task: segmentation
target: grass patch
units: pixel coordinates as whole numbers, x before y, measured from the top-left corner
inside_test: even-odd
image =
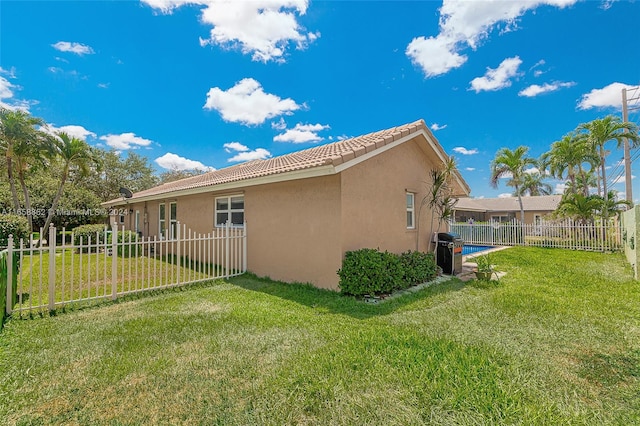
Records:
[[[36,320],[10,320],[0,338],[0,416],[8,424],[369,424],[400,425],[423,424],[594,424],[640,424],[640,291],[621,255],[572,252],[552,249],[516,248],[493,254],[493,262],[507,274],[496,286],[467,286],[455,279],[374,306],[309,286],[283,284],[247,275],[194,288]]]

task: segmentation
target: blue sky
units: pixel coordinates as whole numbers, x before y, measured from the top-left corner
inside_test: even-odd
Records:
[[[124,156],[129,149],[148,157],[160,172],[166,168],[225,167],[247,159],[267,158],[424,118],[446,151],[456,156],[462,173],[476,197],[490,197],[511,192],[507,186],[489,187],[489,163],[499,148],[528,145],[535,157],[548,150],[550,145],[581,123],[610,113],[620,115],[622,88],[640,85],[640,61],[637,24],[640,13],[640,2],[555,0],[503,1],[320,1],[288,0],[222,1],[147,0],[136,1],[0,1],[0,102],[6,107],[27,109],[56,128],[86,139],[91,144],[116,149]],[[610,174],[617,175],[616,163],[623,155],[611,145]],[[640,198],[640,179],[634,179],[634,199]],[[632,111],[630,120],[639,122],[640,111]],[[623,183],[613,187],[624,192]]]

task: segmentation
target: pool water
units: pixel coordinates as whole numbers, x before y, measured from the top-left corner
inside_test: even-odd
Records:
[[[484,251],[494,248],[493,246],[481,245],[475,245],[465,244],[462,251],[462,255],[465,255],[472,254]]]

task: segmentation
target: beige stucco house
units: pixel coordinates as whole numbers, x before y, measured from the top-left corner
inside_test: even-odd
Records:
[[[415,248],[418,241],[422,250],[426,249],[431,211],[423,210],[420,216],[421,227],[417,226],[419,206],[426,192],[425,183],[429,170],[439,166],[448,157],[423,120],[269,159],[253,161],[158,186],[135,194],[129,199],[119,199],[105,203],[105,207],[117,207],[130,214],[111,218],[147,237],[154,236],[171,238],[177,221],[200,233],[206,233],[229,220],[236,226],[243,226],[246,221],[248,270],[258,275],[289,282],[308,282],[323,288],[337,289],[338,279],[337,272],[346,251],[362,248],[377,248],[397,253]],[[457,196],[469,196],[469,187],[460,175],[456,173],[454,185]]]
[[[455,207],[455,222],[467,222],[471,220],[478,222],[492,221],[497,222],[507,222],[515,219],[520,221],[520,205],[517,197],[506,197],[502,198],[460,198]],[[557,209],[563,196],[557,195],[537,196],[528,196],[522,197],[523,206],[525,214],[524,224],[533,224],[538,222],[546,217]]]

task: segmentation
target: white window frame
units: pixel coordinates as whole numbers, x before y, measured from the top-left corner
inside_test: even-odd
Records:
[[[214,226],[218,228],[224,227],[226,224],[219,224],[217,220],[218,213],[227,213],[227,220],[230,220],[232,213],[236,213],[241,212],[243,215],[243,224],[231,224],[232,227],[240,228],[244,227],[244,216],[245,212],[244,203],[245,203],[244,194],[233,194],[230,195],[215,197],[214,204]],[[231,209],[231,198],[242,197],[243,203],[243,209]],[[218,210],[218,200],[222,199],[226,199],[228,208],[224,210]]]
[[[415,229],[415,193],[410,192],[406,192],[405,197],[405,204],[408,204],[409,197],[411,197],[411,206],[406,205],[406,211],[409,215],[406,216],[407,220],[407,224],[406,225],[407,229],[411,229],[411,230]],[[411,223],[409,223],[409,217]]]
[[[177,236],[177,202],[170,202],[169,205],[169,238],[174,240]],[[172,217],[172,206],[174,206],[175,204],[175,217]]]
[[[492,215],[491,218],[491,222],[502,223],[507,223],[511,221],[508,215]],[[508,220],[504,221],[502,220],[502,218],[506,218]]]
[[[166,225],[166,203],[162,202],[163,203],[159,203],[158,208],[158,234],[161,240],[165,238],[166,230],[167,230]],[[164,219],[162,216],[160,211],[164,210]],[[164,234],[163,231],[163,227],[164,229]]]
[[[137,210],[135,212],[135,224],[134,222],[135,231],[136,233],[140,232],[140,212],[141,211]]]

